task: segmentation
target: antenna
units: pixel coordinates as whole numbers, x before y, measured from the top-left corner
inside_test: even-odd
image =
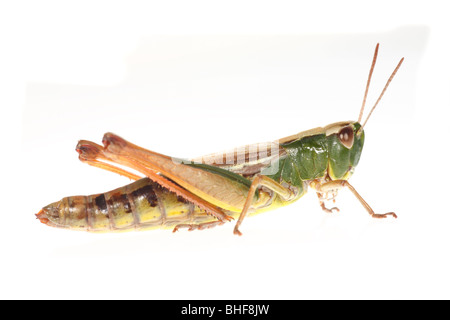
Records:
[[[375,104],[372,108],[367,117],[364,123],[358,131],[357,135],[358,134],[361,134],[362,130],[373,112],[377,105],[381,99],[390,83],[397,72],[401,65],[404,60],[404,58],[401,58],[401,59],[391,75],[386,84],[380,95]]]
[[[377,58],[378,53],[379,43],[377,43],[375,50],[373,59],[369,74],[367,83],[364,96],[362,105],[358,119],[358,123],[360,123],[361,122],[364,109],[369,88],[371,79],[375,65]]]

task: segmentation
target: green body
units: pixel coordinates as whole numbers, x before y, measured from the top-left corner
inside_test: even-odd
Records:
[[[353,128],[355,138],[353,145],[350,149],[344,146],[340,141],[337,133],[328,135],[325,132],[305,137],[286,143],[279,145],[286,151],[286,155],[278,160],[279,169],[277,173],[268,177],[282,184],[284,183],[297,188],[301,196],[306,192],[306,188],[309,183],[314,180],[347,180],[353,172],[359,161],[363,146],[364,140],[364,132],[358,137],[356,133],[360,127],[359,123],[350,124]]]

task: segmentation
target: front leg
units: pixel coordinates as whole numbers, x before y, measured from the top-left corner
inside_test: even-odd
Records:
[[[390,212],[382,214],[377,214],[362,197],[355,189],[347,180],[333,180],[335,181],[330,181],[323,183],[314,185],[317,192],[322,194],[330,192],[336,192],[343,187],[347,187],[356,197],[367,211],[373,218],[385,218],[390,215],[397,219],[397,215],[393,212]]]
[[[323,211],[327,212],[328,213],[333,213],[333,211],[339,212],[340,211],[338,207],[333,207],[330,209],[325,206],[325,201],[329,200],[333,200],[333,202],[335,202],[335,198],[337,195],[337,191],[335,192],[333,192],[332,199],[328,198],[328,194],[326,192],[325,197],[323,193],[317,192],[317,197],[318,195],[320,205]]]

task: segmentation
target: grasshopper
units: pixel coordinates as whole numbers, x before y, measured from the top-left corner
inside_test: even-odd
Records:
[[[112,133],[106,133],[103,138],[103,146],[87,140],[79,140],[76,149],[82,162],[120,174],[136,181],[126,186],[101,194],[66,197],[43,208],[36,216],[41,222],[54,227],[101,232],[172,227],[174,232],[180,229],[199,230],[213,227],[237,219],[233,234],[241,235],[240,226],[247,215],[274,209],[294,202],[303,196],[309,187],[315,190],[321,207],[326,212],[340,211],[337,207],[327,208],[324,203],[328,200],[334,200],[339,189],[348,188],[373,218],[397,217],[394,212],[377,214],[348,181],[359,162],[364,142],[364,127],[405,58],[402,58],[392,73],[375,104],[362,124],[361,123],[369,87],[378,53],[379,44],[377,44],[370,70],[363,101],[357,121],[343,121],[301,132],[272,143],[246,146],[228,153],[220,153],[189,160],[177,159],[139,147]],[[117,165],[131,168],[143,174],[143,178]]]

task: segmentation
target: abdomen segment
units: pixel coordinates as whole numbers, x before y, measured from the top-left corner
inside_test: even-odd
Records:
[[[200,223],[216,220],[202,210],[147,178],[143,178],[126,186],[105,193],[86,196],[74,196],[64,198],[43,208],[37,215],[41,221],[49,226],[72,229],[98,232],[123,231],[137,229],[144,229],[172,227],[181,223]]]

